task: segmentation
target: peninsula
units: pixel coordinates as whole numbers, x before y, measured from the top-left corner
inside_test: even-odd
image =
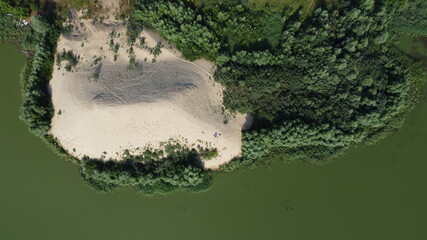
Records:
[[[16,43],[29,57],[21,75],[23,102],[20,116],[27,124],[31,133],[39,137],[58,154],[76,164],[80,169],[82,178],[89,186],[99,191],[109,191],[119,187],[132,187],[145,194],[168,193],[179,190],[202,191],[209,189],[215,172],[248,168],[272,159],[281,159],[287,162],[302,161],[313,164],[324,164],[342,154],[349,148],[377,143],[401,126],[406,116],[419,101],[425,67],[416,56],[408,55],[398,47],[400,39],[427,36],[427,3],[422,0],[391,1],[387,0],[328,0],[324,1],[310,0],[299,1],[287,0],[228,1],[210,0],[87,0],[23,1],[1,0],[0,5],[0,40]]]

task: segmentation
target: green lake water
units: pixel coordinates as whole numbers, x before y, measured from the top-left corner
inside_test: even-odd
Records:
[[[16,49],[7,45],[0,46],[0,234],[0,240],[102,240],[140,239],[153,240],[226,240],[230,239],[255,240],[421,240],[427,239],[427,98],[423,98],[422,103],[409,115],[401,131],[392,134],[378,145],[349,150],[344,157],[322,167],[303,164],[284,164],[276,161],[270,168],[261,167],[251,171],[240,171],[215,176],[213,188],[209,192],[197,194],[184,192],[164,196],[144,197],[129,189],[121,189],[109,194],[98,194],[86,187],[80,179],[77,168],[54,155],[40,140],[28,133],[25,124],[17,118],[21,99],[18,79],[25,57]]]

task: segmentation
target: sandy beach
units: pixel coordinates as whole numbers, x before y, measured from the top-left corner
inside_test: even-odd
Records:
[[[55,67],[51,82],[52,98],[55,110],[55,115],[52,121],[51,132],[66,150],[76,157],[81,158],[86,155],[91,158],[112,159],[120,160],[125,149],[137,155],[146,147],[159,148],[161,143],[173,139],[189,147],[202,146],[218,149],[218,157],[210,160],[203,160],[204,168],[215,169],[241,154],[241,131],[246,121],[246,115],[238,114],[231,114],[224,109],[222,102],[223,87],[214,81],[212,76],[215,66],[206,60],[191,62],[184,60],[179,52],[153,32],[144,30],[140,37],[145,37],[145,44],[133,47],[133,54],[127,43],[126,28],[125,22],[111,18],[100,22],[80,18],[78,13],[74,13],[75,17],[70,20],[76,27],[71,34],[61,36],[58,45],[58,52],[71,50],[80,57],[79,62],[70,72],[65,69],[66,61]],[[160,42],[162,46],[160,54],[153,54],[153,50]],[[115,51],[111,47],[111,40],[120,47]],[[130,63],[132,54],[136,60]]]

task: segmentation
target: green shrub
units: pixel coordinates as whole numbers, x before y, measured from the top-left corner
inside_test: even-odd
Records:
[[[28,73],[21,75],[26,78],[21,80],[23,84],[23,102],[20,113],[20,118],[27,123],[30,131],[37,136],[44,138],[50,129],[50,124],[53,113],[53,109],[49,91],[48,84],[52,76],[57,40],[59,36],[59,30],[56,26],[50,25],[40,18],[34,17],[32,28],[34,29],[33,33],[35,38],[39,39],[38,44],[34,46],[34,52],[26,71]]]
[[[148,194],[160,193],[161,194],[168,193],[180,190],[203,191],[209,188],[211,184],[211,175],[200,167],[199,156],[196,151],[177,145],[166,145],[166,151],[167,155],[163,157],[163,150],[152,151],[148,150],[141,155],[135,156],[130,155],[129,153],[125,154],[125,159],[121,161],[106,161],[91,159],[84,159],[81,163],[81,170],[83,179],[94,189],[100,191],[109,191],[117,187],[121,187],[128,186],[133,187],[141,193]]]
[[[74,50],[71,50],[65,51],[65,48],[62,52],[57,54],[56,61],[56,62],[59,67],[62,61],[67,61],[67,63],[65,67],[66,70],[70,72],[74,66],[75,68],[79,61],[79,56],[75,55],[73,51]]]

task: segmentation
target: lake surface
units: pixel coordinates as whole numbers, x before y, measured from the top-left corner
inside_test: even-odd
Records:
[[[304,164],[284,164],[276,161],[270,168],[261,167],[251,171],[242,171],[214,176],[214,187],[209,192],[197,194],[184,192],[166,196],[144,197],[129,189],[121,189],[109,194],[96,194],[81,181],[76,167],[54,155],[41,141],[29,133],[24,123],[17,118],[21,99],[18,79],[25,57],[16,49],[8,45],[0,45],[0,122],[0,240],[26,239],[95,240],[99,239],[196,240],[240,239],[249,240],[274,240],[278,239],[305,240],[426,240],[427,236],[427,101],[426,97],[407,119],[401,131],[392,134],[378,145],[349,150],[341,159],[321,167]]]

